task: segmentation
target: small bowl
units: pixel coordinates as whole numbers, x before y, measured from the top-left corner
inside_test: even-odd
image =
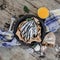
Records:
[[[41,39],[42,41],[40,42],[41,44],[44,38],[46,33],[46,28],[42,19],[41,19],[37,16],[29,14],[29,15],[20,16],[22,17],[20,18],[19,19],[16,23],[14,29],[14,34],[18,41],[19,40],[20,41],[19,37],[16,35],[17,29],[20,23],[24,21],[28,18],[34,17],[38,19],[40,21],[41,31]]]

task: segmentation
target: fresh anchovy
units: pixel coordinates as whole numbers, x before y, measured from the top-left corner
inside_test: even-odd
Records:
[[[27,34],[28,33],[24,34],[25,42],[27,39]]]
[[[33,31],[31,27],[29,31],[30,31],[30,38],[34,37],[33,36]]]
[[[27,36],[28,34],[27,39],[28,41],[30,37],[29,34],[31,33],[27,32]]]
[[[34,27],[35,34],[36,36],[38,32],[37,31],[37,26]]]
[[[28,36],[27,39],[30,39],[29,33],[30,34],[29,32],[30,26],[27,28],[27,32]]]

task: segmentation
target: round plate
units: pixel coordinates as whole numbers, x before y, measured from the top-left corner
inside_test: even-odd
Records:
[[[41,41],[42,39],[41,43],[42,42],[44,38],[46,33],[46,29],[42,19],[41,19],[38,17],[34,15],[28,14],[30,15],[25,15],[20,18],[19,19],[16,23],[14,29],[14,34],[18,41],[19,40],[20,41],[17,35],[16,34],[17,29],[20,23],[24,21],[28,18],[34,17],[38,19],[40,21],[41,31]]]

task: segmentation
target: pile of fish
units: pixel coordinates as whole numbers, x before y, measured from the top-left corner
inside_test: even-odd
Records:
[[[30,20],[32,21],[27,21],[21,28],[21,33],[25,41],[27,41],[32,38],[36,37],[38,33],[37,26],[34,20]]]

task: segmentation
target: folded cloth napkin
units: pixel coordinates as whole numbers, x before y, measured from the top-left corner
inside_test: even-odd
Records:
[[[19,43],[15,37],[11,39],[11,40],[8,42],[8,40],[6,39],[5,35],[11,34],[11,33],[8,33],[8,31],[6,32],[0,29],[0,47],[8,47],[9,48],[13,46],[16,46],[16,45],[22,45]],[[13,34],[13,33],[12,34]]]
[[[13,46],[21,45],[22,44],[18,42],[16,38],[15,38],[10,42],[0,42],[0,47],[5,47],[9,48]]]
[[[46,32],[56,32],[60,28],[60,14],[59,13],[60,13],[59,11],[60,11],[60,9],[55,11],[55,10],[51,11],[51,13],[52,15],[48,17],[45,21],[44,24],[46,26]],[[58,13],[59,12],[59,13]]]

